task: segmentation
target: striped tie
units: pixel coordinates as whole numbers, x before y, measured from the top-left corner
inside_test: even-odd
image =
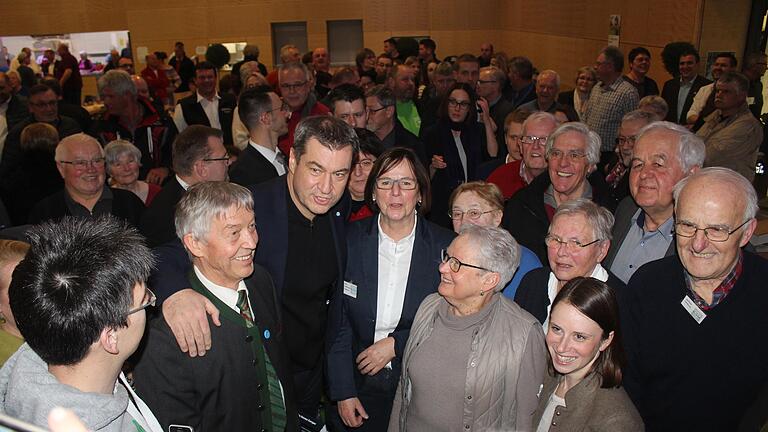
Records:
[[[256,342],[263,355],[269,391],[268,393],[271,407],[273,431],[281,431],[285,430],[287,416],[281,389],[279,379],[267,352],[260,343]],[[238,297],[236,305],[245,321],[246,327],[250,329],[256,327],[250,307],[246,290],[238,290]],[[258,327],[255,333],[259,333]]]

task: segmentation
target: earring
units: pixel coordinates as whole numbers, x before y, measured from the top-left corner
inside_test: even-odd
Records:
[[[2,312],[0,312],[0,325],[6,324],[7,323],[7,319],[6,318]]]
[[[480,296],[484,296],[485,292],[484,291],[480,291]]]
[[[376,201],[376,197],[374,196],[372,196],[372,201],[375,202]]]

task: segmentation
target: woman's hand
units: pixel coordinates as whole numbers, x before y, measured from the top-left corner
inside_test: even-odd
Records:
[[[337,406],[338,412],[344,424],[348,427],[356,428],[362,425],[363,421],[369,418],[364,408],[357,397],[346,399],[338,402]]]
[[[443,169],[447,167],[447,165],[444,161],[444,160],[443,156],[439,155],[433,155],[432,158],[431,165],[430,163],[430,168],[437,169]]]
[[[356,360],[360,373],[370,375],[375,375],[388,363],[395,357],[394,344],[394,338],[388,337],[373,344],[359,354]]]

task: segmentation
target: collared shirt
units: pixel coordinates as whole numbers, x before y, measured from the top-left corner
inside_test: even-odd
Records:
[[[558,206],[554,194],[554,188],[551,183],[547,188],[544,194],[544,199],[545,209],[547,212],[550,222]],[[587,179],[584,179],[584,189],[580,198],[587,199],[591,201],[593,196],[593,192],[592,187],[590,183]]]
[[[735,285],[742,273],[743,267],[743,253],[740,249],[736,264],[735,263],[734,267],[713,292],[712,304],[708,304],[693,288],[693,284],[690,276],[686,270],[685,274],[686,285],[694,303],[703,311],[707,311],[715,307],[725,299]]]
[[[547,307],[547,317],[543,324],[544,332],[547,333],[550,313],[553,302],[558,293],[558,287],[559,281],[553,272],[550,272],[548,283],[548,295],[549,303]],[[607,282],[608,274],[607,270],[598,262],[590,275],[593,278],[603,282]]]
[[[644,226],[646,215],[642,209],[638,209],[632,218],[629,229],[610,267],[610,271],[626,284],[637,269],[648,262],[663,258],[674,238],[673,228],[674,224],[674,218],[670,217],[654,231],[646,232]]]
[[[453,136],[455,145],[456,146],[458,155],[462,166],[464,178],[464,182],[468,181],[467,180],[467,174],[468,170],[467,163],[467,156],[460,137],[461,133],[458,131],[452,131]]]
[[[634,86],[626,82],[623,78],[619,78],[608,86],[601,82],[593,87],[582,120],[601,137],[601,151],[613,151],[618,130],[622,119],[625,114],[637,108],[639,101],[638,93]]]
[[[401,316],[409,273],[415,237],[416,223],[416,215],[413,216],[414,224],[410,234],[398,241],[393,240],[383,230],[381,226],[381,214],[378,218],[378,281],[376,319],[374,342],[384,339],[397,327]]]
[[[221,130],[221,125],[218,112],[220,96],[216,93],[212,101],[202,96],[198,91],[197,96],[197,102],[200,104],[208,119],[211,127],[217,129]],[[180,104],[177,104],[174,111],[173,120],[177,127],[178,131],[182,131],[188,127]]]
[[[176,179],[183,189],[186,191],[192,186],[190,185],[182,179],[180,178],[178,174],[175,175]]]
[[[91,217],[111,214],[112,209],[113,195],[111,189],[105,185],[99,198],[91,211],[73,199],[65,189],[64,194],[65,203],[71,215],[77,217]]]
[[[707,85],[700,87],[693,99],[692,105],[686,115],[686,119],[692,116],[699,116],[704,109],[714,89],[715,83],[712,83]]]
[[[680,81],[680,88],[678,93],[676,117],[678,120],[682,114],[683,106],[688,95],[692,87],[695,78],[688,81],[687,82],[681,78]]]
[[[284,164],[286,160],[285,157],[279,149],[273,150],[264,146],[260,145],[249,139],[249,144],[253,147],[272,164],[275,168],[280,177],[286,173],[286,169]]]

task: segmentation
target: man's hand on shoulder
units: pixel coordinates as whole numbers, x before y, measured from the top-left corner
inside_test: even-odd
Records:
[[[208,299],[190,288],[178,291],[166,299],[162,305],[163,316],[174,335],[181,350],[189,353],[190,357],[203,356],[211,347],[211,334],[207,316],[211,314],[211,319],[216,326],[220,326],[219,311]]]

